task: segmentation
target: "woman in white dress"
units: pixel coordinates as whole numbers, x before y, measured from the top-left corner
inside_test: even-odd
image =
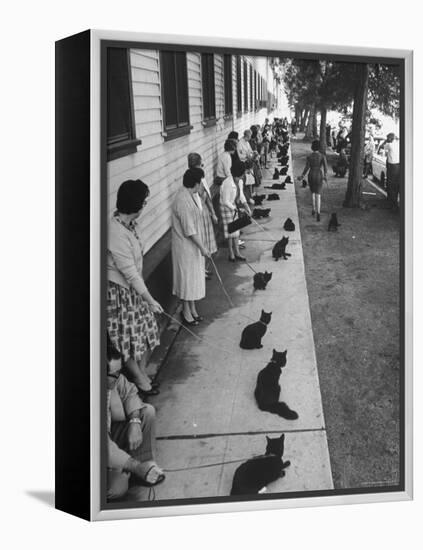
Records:
[[[205,257],[210,258],[210,252],[203,243],[202,236],[202,212],[197,201],[197,195],[200,188],[201,181],[204,177],[204,171],[200,168],[190,168],[185,173],[183,179],[183,185],[176,194],[172,207],[172,253],[173,275],[173,292],[182,302],[181,318],[185,325],[197,325],[202,319],[198,314],[195,302],[205,297]]]

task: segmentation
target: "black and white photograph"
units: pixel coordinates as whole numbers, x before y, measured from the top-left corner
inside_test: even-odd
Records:
[[[404,491],[404,204],[408,194],[404,181],[404,62],[401,58],[298,53],[293,51],[256,52],[240,48],[104,42],[102,46],[101,98],[102,102],[103,298],[101,489],[104,509],[221,502],[263,501],[301,497],[392,493]]]

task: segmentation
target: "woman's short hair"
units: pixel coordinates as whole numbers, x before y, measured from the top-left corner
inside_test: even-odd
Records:
[[[225,141],[224,146],[224,151],[226,152],[235,151],[236,149],[236,144],[234,140],[233,139],[229,139]]]
[[[187,188],[191,188],[195,187],[196,184],[201,182],[202,178],[204,178],[204,172],[201,168],[197,167],[192,167],[194,168],[190,168],[184,173],[183,180],[183,186]]]
[[[231,170],[231,172],[233,177],[242,177],[245,172],[245,166],[244,162],[241,161],[233,163]]]
[[[145,183],[138,179],[136,180],[125,180],[120,186],[117,193],[116,209],[123,214],[134,214],[140,210],[149,194],[149,188]]]
[[[312,152],[313,151],[318,151],[320,148],[320,141],[318,140],[314,140],[311,145]]]
[[[234,131],[231,131],[228,135],[228,140],[233,139],[237,140],[239,139],[239,135],[238,132]]]
[[[202,159],[200,154],[193,152],[195,153],[192,153],[188,154],[188,164],[189,168],[198,167],[200,167],[202,162]]]

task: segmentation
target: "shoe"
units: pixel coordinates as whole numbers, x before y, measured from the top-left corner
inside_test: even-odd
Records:
[[[142,397],[146,397],[153,396],[160,394],[160,393],[159,389],[155,388],[152,387],[150,390],[143,390],[139,388],[138,387],[138,392]]]
[[[312,216],[316,215],[315,214],[315,210],[312,210]]]
[[[317,221],[319,222],[320,220],[320,215],[321,214],[317,213],[316,220]]]
[[[239,255],[235,255],[235,261],[244,261],[242,262],[246,261],[246,258],[243,256]]]
[[[228,257],[228,261],[232,262],[236,262],[235,256],[234,258]]]
[[[240,245],[244,245],[245,243],[245,241],[244,241],[240,239],[239,239],[238,243],[239,247]]]
[[[245,244],[240,244],[242,245],[239,245],[240,250],[241,249],[245,249],[246,248]]]
[[[187,326],[194,326],[198,325],[198,321],[194,319],[192,320],[194,321],[188,321],[184,316],[183,312],[181,312],[181,315],[182,323]]]
[[[193,316],[194,320],[198,322],[201,322],[205,319],[201,316]]]
[[[145,476],[145,479],[141,480],[140,480],[142,485],[149,487],[153,487],[161,483],[165,480],[165,475],[162,471],[158,466],[154,464],[151,467],[147,472]],[[147,479],[150,473],[155,468],[158,473],[157,478],[155,482],[151,482],[147,481]]]

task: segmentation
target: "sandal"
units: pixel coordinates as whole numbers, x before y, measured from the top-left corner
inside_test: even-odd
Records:
[[[142,481],[143,484],[149,487],[155,486],[163,482],[166,476],[161,468],[157,464],[153,464],[147,472],[144,479]],[[150,476],[150,481],[149,479]]]

